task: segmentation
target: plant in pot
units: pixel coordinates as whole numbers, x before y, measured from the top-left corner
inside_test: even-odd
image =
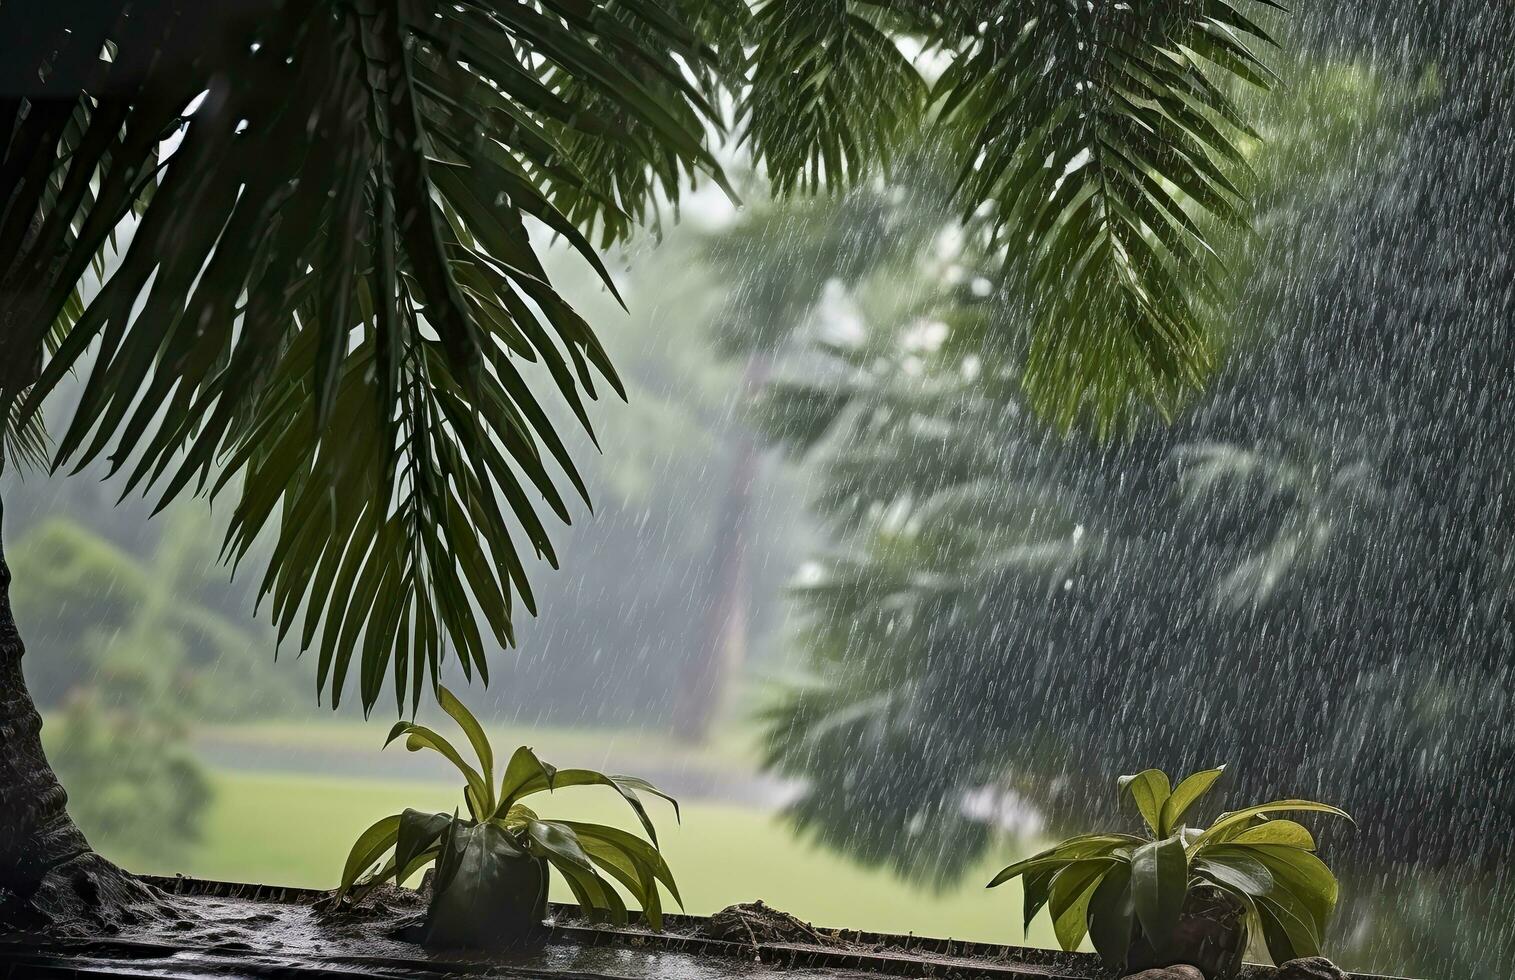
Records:
[[[520,946],[543,938],[550,868],[558,869],[588,918],[623,923],[628,917],[625,903],[607,874],[639,903],[650,927],[662,929],[661,885],[680,903],[676,884],[658,848],[656,832],[640,794],[649,793],[667,800],[678,814],[677,803],[644,780],[583,769],[557,769],[539,759],[529,747],[518,747],[495,782],[493,750],[476,717],[445,688],[439,689],[439,705],[456,722],[477,755],[478,768],[471,766],[448,740],[430,728],[403,721],[393,726],[385,745],[403,736],[408,750],[432,749],[445,757],[463,774],[466,816],[409,809],[379,820],[360,835],[348,856],[339,887],[325,903],[327,910],[353,906],[371,889],[390,880],[400,885],[434,862],[428,907],[417,938],[434,946]],[[651,841],[610,825],[543,819],[520,801],[527,797],[569,786],[603,785],[617,791],[635,813]]]
[[[1152,769],[1118,780],[1119,792],[1130,795],[1149,832],[1141,836],[1121,833],[1079,835],[1003,869],[989,884],[991,888],[1017,877],[1022,880],[1026,927],[1043,907],[1048,908],[1060,946],[1072,952],[1087,935],[1106,965],[1116,971],[1134,972],[1160,966],[1189,963],[1211,980],[1229,980],[1239,974],[1250,936],[1260,936],[1275,964],[1319,953],[1320,939],[1336,904],[1338,888],[1334,875],[1315,853],[1315,836],[1302,824],[1275,814],[1312,810],[1350,819],[1341,809],[1308,800],[1285,799],[1224,813],[1203,829],[1188,825],[1189,811],[1223,774],[1223,767],[1190,774],[1174,788],[1165,773]]]

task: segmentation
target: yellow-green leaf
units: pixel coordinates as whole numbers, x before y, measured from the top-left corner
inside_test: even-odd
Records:
[[[364,871],[373,866],[384,853],[396,843],[402,816],[395,814],[377,821],[360,835],[351,850],[343,871],[338,892],[338,897],[348,889]]]
[[[1233,844],[1274,844],[1291,846],[1313,851],[1317,845],[1309,829],[1294,821],[1281,819],[1266,821],[1254,827],[1245,830],[1230,839]]]
[[[1276,812],[1323,812],[1338,816],[1353,822],[1346,812],[1330,805],[1302,799],[1284,799],[1224,814],[1213,823],[1198,840],[1200,844],[1216,839],[1225,839],[1233,829],[1252,820],[1253,818]]]
[[[1168,776],[1159,769],[1147,769],[1138,774],[1119,777],[1118,788],[1131,794],[1143,818],[1154,835],[1161,835],[1161,820],[1162,808],[1172,793]]]
[[[471,794],[466,794],[472,811],[476,803],[489,798],[489,790],[480,774],[469,765],[447,739],[429,728],[422,726],[401,722],[392,730],[386,745],[401,733],[406,735],[405,749],[414,752],[427,747],[447,758],[464,776]],[[485,819],[490,813],[475,811],[471,814],[475,820]]]
[[[1188,883],[1188,865],[1182,840],[1174,837],[1146,844],[1134,852],[1131,858],[1131,887],[1135,913],[1148,940],[1155,949],[1161,950],[1171,941],[1182,911]]]
[[[1120,861],[1113,858],[1080,861],[1070,864],[1055,875],[1051,884],[1048,907],[1061,948],[1070,952],[1076,950],[1087,932],[1087,909],[1093,894],[1106,873]]]
[[[1193,773],[1180,782],[1169,797],[1162,804],[1159,823],[1158,836],[1163,837],[1170,836],[1183,820],[1188,811],[1214,784],[1224,772],[1225,766]]]
[[[444,685],[438,688],[438,704],[458,725],[468,739],[479,760],[480,767],[479,772],[484,784],[485,794],[480,804],[480,812],[486,814],[494,811],[493,762],[492,748],[485,732],[477,719]]]

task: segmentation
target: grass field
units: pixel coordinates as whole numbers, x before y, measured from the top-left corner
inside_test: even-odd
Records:
[[[1006,852],[975,871],[961,885],[939,894],[903,883],[883,872],[866,870],[799,841],[769,814],[718,804],[685,805],[681,826],[665,806],[654,811],[662,844],[690,913],[709,913],[731,903],[759,898],[818,924],[1002,942],[1021,942],[1018,887],[1012,884],[990,892],[982,886],[997,868],[1017,856]],[[120,854],[122,861],[137,870],[233,880],[331,888],[354,838],[375,819],[408,806],[450,811],[460,802],[440,783],[396,782],[221,770],[214,773],[215,800],[207,816],[205,839],[174,866],[146,866]],[[537,806],[542,815],[597,820],[633,827],[634,819],[618,798],[607,791],[584,789],[566,792]],[[1031,943],[1051,944],[1050,926],[1033,925]],[[566,886],[554,894],[566,897]]]
[[[691,745],[659,732],[485,723],[488,736],[495,746],[531,745],[542,757],[561,765],[597,766],[611,759],[654,759],[666,767],[708,766],[756,769],[759,755],[755,732],[735,726],[720,730],[705,744]],[[272,752],[311,749],[375,753],[383,744],[386,726],[349,718],[264,720],[246,724],[218,724],[205,727],[200,732],[219,741]],[[449,721],[432,719],[424,724],[451,726]]]

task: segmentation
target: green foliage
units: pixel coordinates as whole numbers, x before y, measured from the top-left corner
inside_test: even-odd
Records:
[[[1246,794],[1269,798],[1290,785],[1333,798],[1377,826],[1414,826],[1414,833],[1354,836],[1341,860],[1500,865],[1510,839],[1478,830],[1509,807],[1509,795],[1468,802],[1463,788],[1510,754],[1508,629],[1493,612],[1509,597],[1506,537],[1478,518],[1493,498],[1473,493],[1502,470],[1476,466],[1449,488],[1447,424],[1469,436],[1460,460],[1510,427],[1472,428],[1474,409],[1443,416],[1450,380],[1478,377],[1471,365],[1432,380],[1421,367],[1469,357],[1458,344],[1431,342],[1412,353],[1389,320],[1347,317],[1348,303],[1385,302],[1367,272],[1353,295],[1320,290],[1321,277],[1351,258],[1341,245],[1355,232],[1360,175],[1401,156],[1426,100],[1402,80],[1362,64],[1297,60],[1258,116],[1256,237],[1232,236],[1236,298],[1226,308],[1227,368],[1214,390],[1170,426],[1146,425],[1110,445],[1061,436],[1034,415],[1021,386],[1024,340],[1034,316],[1015,277],[969,240],[949,249],[938,209],[903,188],[885,226],[892,244],[919,226],[931,231],[861,275],[848,267],[842,297],[851,330],[832,330],[832,309],[817,302],[785,322],[792,338],[763,402],[769,433],[799,456],[812,480],[811,507],[831,532],[793,579],[795,658],[763,713],[767,765],[807,787],[784,812],[803,833],[862,861],[928,880],[954,879],[1002,830],[963,803],[974,795],[1016,793],[1066,833],[1090,828],[1087,758],[1156,758],[1170,769],[1196,766],[1189,730],[1159,720],[1187,716],[1204,728],[1206,750],[1237,759]],[[1352,329],[1351,349],[1313,325],[1324,310]],[[1445,523],[1445,493],[1459,494],[1466,523]],[[1382,359],[1391,351],[1400,386],[1385,388]],[[1411,461],[1421,473],[1424,498],[1402,478]],[[1414,457],[1394,451],[1417,439]]]
[[[1085,415],[1105,430],[1124,422],[1134,407],[1152,405],[1170,416],[1185,393],[1196,390],[1214,368],[1213,332],[1204,325],[1205,305],[1217,299],[1218,257],[1196,217],[1242,227],[1246,200],[1235,179],[1248,170],[1240,140],[1254,135],[1227,92],[1211,78],[1212,65],[1233,78],[1266,88],[1273,75],[1248,45],[1272,39],[1229,0],[1205,3],[1132,3],[1088,7],[1054,2],[1022,5],[1023,15],[992,17],[982,39],[947,68],[937,86],[944,122],[961,128],[970,149],[960,182],[965,216],[991,201],[990,232],[1023,267],[1035,317],[1024,380],[1031,404],[1066,430]],[[1077,61],[1081,69],[1067,74],[1041,71],[1045,64]]]
[[[755,157],[766,161],[776,193],[786,194],[795,189],[843,189],[873,171],[877,158],[887,161],[899,137],[914,130],[926,98],[925,84],[880,18],[880,4],[850,0],[762,0],[757,6],[751,85],[745,105],[748,122],[745,134]]]
[[[187,846],[198,842],[211,793],[207,772],[190,745],[191,720],[200,717],[232,718],[285,707],[295,688],[284,676],[257,669],[270,644],[230,623],[206,598],[204,572],[213,555],[202,517],[187,511],[166,522],[154,552],[141,560],[82,525],[60,518],[49,518],[20,539],[8,556],[17,575],[16,606],[26,623],[48,638],[51,656],[39,658],[30,680],[57,736],[48,742],[48,756],[70,795],[70,813],[94,844],[121,858],[163,866],[182,859]]]
[[[1303,824],[1272,816],[1284,812],[1322,812],[1349,819],[1339,808],[1306,800],[1285,799],[1223,813],[1206,828],[1191,827],[1184,818],[1223,773],[1223,768],[1195,772],[1172,788],[1166,774],[1153,768],[1117,781],[1122,794],[1129,795],[1146,826],[1147,835],[1082,834],[1007,867],[989,882],[991,888],[1015,878],[1022,878],[1026,927],[1045,906],[1064,950],[1075,950],[1087,935],[1108,966],[1122,969],[1133,937],[1139,934],[1159,952],[1171,945],[1189,891],[1198,886],[1216,887],[1241,903],[1254,934],[1261,934],[1274,963],[1319,953],[1322,936],[1337,902],[1338,885],[1333,874],[1315,854],[1315,838]]]
[[[1354,516],[1382,505],[1390,495],[1367,447],[1324,446],[1303,433],[1280,443],[1245,446],[1230,443],[1208,442],[1181,446],[1176,455],[1180,469],[1180,490],[1186,507],[1218,517],[1253,511],[1261,504],[1282,511],[1265,534],[1260,534],[1254,546],[1233,557],[1234,566],[1214,585],[1214,601],[1234,611],[1271,602],[1281,587],[1299,585],[1313,565],[1323,560],[1351,529]]]
[[[585,492],[561,441],[522,375],[522,362],[541,363],[582,424],[598,378],[620,385],[593,333],[547,282],[524,222],[538,219],[571,242],[604,275],[598,257],[563,211],[615,226],[622,210],[564,149],[564,131],[642,151],[641,166],[676,177],[695,166],[719,174],[701,139],[711,111],[677,64],[703,64],[707,47],[651,0],[605,6],[550,2],[497,13],[487,5],[369,1],[287,6],[245,23],[194,3],[135,11],[123,36],[115,14],[57,13],[65,46],[25,53],[52,73],[10,148],[34,147],[40,165],[0,189],[16,215],[38,214],[41,232],[0,241],[0,269],[33,286],[7,328],[6,351],[39,352],[56,321],[68,319],[67,336],[34,377],[11,379],[3,391],[7,411],[20,399],[28,417],[88,350],[92,358],[80,405],[58,439],[57,459],[84,462],[108,454],[131,488],[157,487],[164,501],[190,489],[235,493],[226,554],[239,561],[266,528],[278,527],[263,585],[282,638],[297,631],[302,651],[320,637],[317,680],[338,699],[356,653],[363,704],[372,706],[390,676],[398,699],[415,704],[449,644],[468,672],[486,670],[476,608],[497,643],[510,643],[513,596],[533,608],[522,552],[556,560],[533,498],[567,519],[554,466],[582,496]],[[93,258],[114,251],[114,228],[132,213],[139,221],[115,268],[82,309],[70,303]],[[160,135],[177,126],[184,134],[173,154],[160,157]],[[90,69],[104,39],[118,49],[108,68]],[[606,107],[641,127],[628,139]],[[642,68],[659,75],[657,92],[635,77]]]
[[[6,554],[15,574],[14,603],[20,620],[49,641],[48,654],[29,669],[30,691],[45,708],[57,703],[75,686],[108,679],[122,705],[135,696],[138,708],[165,715],[204,715],[228,719],[285,711],[300,692],[292,676],[264,669],[265,660],[275,644],[267,631],[240,626],[224,610],[245,601],[244,596],[208,574],[215,565],[215,543],[208,515],[196,508],[184,508],[167,517],[149,551],[141,556],[82,523],[62,516],[47,517],[15,541]]]
[[[180,859],[186,846],[201,839],[204,813],[211,800],[211,789],[204,769],[188,747],[183,722],[172,712],[134,710],[108,699],[95,687],[74,690],[60,713],[49,720],[49,727],[58,729],[47,747],[50,761],[70,795],[70,813],[94,845],[119,856],[160,864]]]
[[[393,726],[385,745],[403,736],[408,751],[428,749],[444,756],[464,777],[465,816],[407,810],[377,821],[357,839],[348,857],[333,902],[359,899],[364,891],[386,881],[404,882],[430,863],[437,862],[433,911],[468,907],[458,896],[488,889],[487,881],[506,873],[501,867],[524,856],[544,859],[561,873],[587,916],[625,923],[627,908],[611,880],[620,884],[640,905],[651,927],[662,928],[661,884],[679,902],[677,886],[658,849],[656,832],[640,794],[648,793],[678,804],[644,780],[629,776],[610,776],[587,769],[558,769],[540,760],[530,748],[522,746],[512,754],[496,781],[493,749],[477,718],[443,686],[438,693],[440,706],[459,726],[478,760],[477,769],[443,736],[423,726],[402,721]],[[542,819],[521,801],[538,793],[591,784],[614,789],[633,810],[651,842],[609,825]]]
[[[1109,429],[1137,403],[1161,407],[1204,379],[1212,349],[1198,310],[1212,290],[1208,238],[1186,208],[1237,221],[1243,212],[1227,79],[1267,80],[1244,38],[1266,37],[1231,0],[1156,0],[1114,5],[866,0],[711,2],[537,0],[508,6],[435,0],[338,0],[230,14],[213,4],[153,0],[122,19],[109,9],[60,4],[8,14],[3,107],[15,125],[0,163],[0,291],[13,297],[0,338],[0,399],[9,453],[20,460],[40,454],[34,413],[64,376],[85,369],[83,397],[57,439],[56,466],[107,458],[129,486],[166,500],[195,491],[234,497],[224,553],[240,562],[261,537],[273,539],[261,584],[280,636],[316,652],[318,683],[336,705],[351,674],[366,709],[388,688],[413,711],[449,651],[487,680],[486,643],[513,643],[516,604],[535,610],[526,556],[557,560],[540,505],[567,522],[563,483],[588,496],[556,425],[528,384],[523,363],[538,364],[582,428],[601,385],[624,391],[600,341],[550,282],[528,229],[537,222],[571,244],[616,292],[590,241],[618,242],[698,175],[724,182],[710,148],[732,104],[753,160],[777,190],[865,185],[927,111],[938,121],[938,169],[961,175],[956,211],[986,217],[981,233],[1032,287],[1040,313],[1025,375],[1038,408],[1064,423],[1086,415]],[[904,52],[913,47],[950,66],[928,81]]]
[[[1402,869],[1394,869],[1355,886],[1338,918],[1354,924],[1340,940],[1345,960],[1349,955],[1360,970],[1420,977],[1475,978],[1500,975],[1515,958],[1515,930],[1510,929],[1507,911],[1515,900],[1515,886],[1506,875],[1497,874],[1472,878],[1461,872],[1417,874],[1408,888]]]

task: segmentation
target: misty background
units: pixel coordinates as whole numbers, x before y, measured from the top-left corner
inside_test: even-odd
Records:
[[[1236,234],[1215,379],[1175,420],[1144,419],[1111,443],[1042,423],[1018,392],[1027,314],[1001,256],[981,254],[953,217],[928,138],[908,148],[893,179],[840,196],[770,205],[759,174],[741,181],[744,207],[705,187],[638,244],[610,256],[625,311],[565,249],[551,249],[553,280],[600,334],[628,387],[628,400],[592,406],[598,440],[572,445],[595,504],[554,535],[563,567],[532,569],[539,615],[519,621],[520,648],[495,653],[488,686],[453,673],[447,682],[498,731],[497,744],[533,744],[549,761],[644,774],[687,804],[665,847],[693,913],[758,898],[820,924],[1020,942],[1018,896],[981,887],[993,871],[1057,834],[1108,820],[1115,776],[1150,766],[1234,765],[1224,800],[1240,806],[1256,793],[1313,796],[1355,812],[1358,834],[1326,842],[1346,895],[1328,950],[1353,969],[1471,980],[1515,959],[1506,869],[1515,795],[1510,622],[1510,299],[1494,290],[1508,242],[1499,174],[1451,170],[1457,140],[1485,125],[1479,80],[1391,50],[1320,42],[1306,22],[1280,57],[1280,90],[1254,98],[1257,235]],[[254,611],[261,569],[255,553],[235,576],[217,560],[224,518],[202,501],[177,502],[160,514],[94,469],[74,479],[6,473],[6,535],[29,683],[75,817],[97,847],[132,870],[329,887],[356,831],[397,806],[454,805],[446,771],[381,743],[395,711],[317,702],[313,665]],[[1051,927],[1036,923],[1027,940],[1051,945]]]

